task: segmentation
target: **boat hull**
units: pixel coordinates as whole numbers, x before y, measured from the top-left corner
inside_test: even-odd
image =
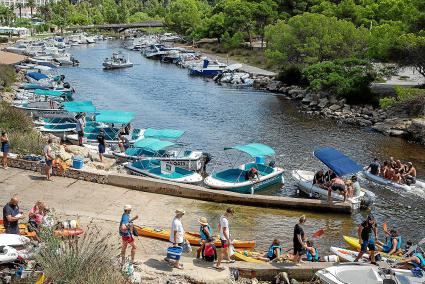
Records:
[[[399,184],[383,178],[372,174],[368,171],[364,170],[362,173],[367,179],[375,183],[388,187],[399,190],[409,191],[414,190],[420,190],[425,191],[425,182],[418,180],[417,180],[415,184],[410,185],[410,186],[406,184]]]
[[[276,168],[271,174],[265,175],[260,177],[260,181],[255,180],[251,180],[240,182],[227,182],[217,179],[212,176],[208,176],[204,181],[204,182],[208,187],[219,190],[225,190],[240,193],[249,194],[261,191],[271,186],[276,184],[283,183],[283,174],[284,170],[280,168]]]

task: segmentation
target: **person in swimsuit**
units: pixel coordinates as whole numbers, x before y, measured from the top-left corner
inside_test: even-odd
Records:
[[[6,169],[8,168],[7,161],[9,150],[9,139],[6,131],[2,131],[0,139],[1,143],[1,152],[3,153],[2,160],[2,164],[4,169]]]
[[[407,185],[415,184],[416,182],[416,170],[412,163],[410,162],[407,163],[406,173],[402,175],[402,177],[404,181]]]
[[[331,185],[328,188],[328,202],[331,202],[331,199],[332,191],[339,191],[341,195],[345,196],[343,202],[345,202],[347,198],[348,193],[347,188],[343,179],[336,177],[331,181]]]

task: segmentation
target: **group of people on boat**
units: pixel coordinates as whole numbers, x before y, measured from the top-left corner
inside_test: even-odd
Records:
[[[386,235],[386,239],[385,243],[378,241],[378,226],[376,220],[372,214],[369,214],[367,218],[358,226],[358,233],[359,243],[361,247],[360,251],[355,260],[355,262],[359,261],[366,252],[369,252],[371,263],[375,265],[380,251],[388,255],[403,256],[407,257],[398,263],[399,268],[405,269],[420,268],[425,269],[425,259],[424,252],[418,247],[414,250],[410,250],[413,244],[412,241],[407,241],[403,250],[402,245],[402,238],[395,229],[388,230],[385,224],[384,227],[384,234]]]
[[[410,185],[416,183],[416,168],[414,167],[412,162],[408,162],[404,164],[399,160],[394,160],[394,158],[390,156],[390,160],[384,161],[382,167],[378,159],[379,158],[374,158],[373,162],[368,166],[366,170],[372,174],[383,178],[399,184],[405,184]]]
[[[335,191],[344,196],[344,203],[347,198],[359,196],[360,194],[361,188],[356,175],[352,175],[350,179],[345,180],[341,177],[338,177],[334,171],[330,169],[325,172],[321,169],[315,173],[313,180],[313,185],[323,188],[328,190],[328,201],[331,201],[332,192]]]

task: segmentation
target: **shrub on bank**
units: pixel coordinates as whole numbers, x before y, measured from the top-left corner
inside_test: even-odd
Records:
[[[396,97],[388,97],[380,99],[379,105],[383,109],[387,109],[391,107],[397,106],[400,110],[402,109],[411,116],[425,116],[425,106],[423,102],[425,101],[425,89],[418,88],[402,87],[398,86],[395,87]]]
[[[18,154],[42,154],[42,150],[44,145],[45,145],[46,141],[40,134],[40,133],[34,130],[32,120],[26,115],[24,111],[15,108],[11,106],[5,102],[0,102],[0,129],[8,132],[11,148],[11,152]]]
[[[12,85],[16,80],[16,73],[14,68],[8,65],[6,65],[0,64],[0,85],[6,87],[8,87]]]

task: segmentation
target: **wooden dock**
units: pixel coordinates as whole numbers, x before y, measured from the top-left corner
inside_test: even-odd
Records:
[[[186,198],[202,200],[212,202],[271,208],[301,210],[305,211],[328,212],[345,214],[349,214],[353,211],[351,207],[348,203],[336,202],[330,204],[323,200],[275,196],[259,195],[243,194],[220,190],[215,190],[197,186],[171,182],[151,178],[119,174],[109,174],[107,178],[107,183],[111,185],[147,192],[181,197]]]
[[[261,281],[273,281],[276,275],[282,272],[286,272],[289,278],[295,279],[301,282],[310,282],[314,277],[316,272],[322,269],[333,266],[335,263],[327,262],[306,262],[298,265],[291,263],[259,264],[244,262],[237,262],[229,267],[232,270],[237,270],[240,277],[245,278],[256,278]]]

